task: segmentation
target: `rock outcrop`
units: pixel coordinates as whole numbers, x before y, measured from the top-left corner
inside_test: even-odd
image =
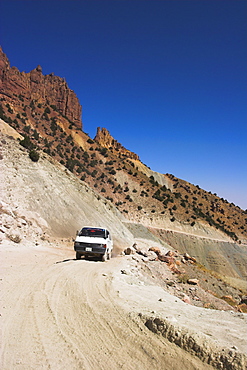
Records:
[[[15,67],[11,67],[8,59],[0,46],[0,98],[2,98],[12,105],[17,107],[27,103],[28,105],[32,101],[38,104],[46,103],[73,122],[80,130],[82,126],[81,118],[82,108],[76,95],[68,86],[66,82],[63,78],[56,76],[52,73],[48,75],[43,75],[41,66],[38,66],[29,73],[21,72]]]
[[[97,129],[97,133],[94,139],[97,143],[99,143],[102,147],[113,150],[119,153],[119,155],[128,158],[136,160],[140,160],[138,155],[133,152],[130,151],[123,146],[116,140],[114,139],[106,128],[102,128],[98,127]]]

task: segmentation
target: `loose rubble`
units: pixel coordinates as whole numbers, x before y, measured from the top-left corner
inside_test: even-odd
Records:
[[[141,244],[135,243],[131,247],[127,247],[122,253],[122,255],[131,256],[132,260],[136,262],[136,268],[142,269],[148,271],[155,283],[159,285],[188,304],[200,307],[223,310],[231,310],[241,312],[247,312],[247,300],[246,296],[236,289],[227,286],[224,282],[208,273],[201,271],[200,267],[195,258],[187,253],[182,254],[177,251],[169,250],[165,248],[154,246],[143,247]],[[132,273],[124,271],[123,273]],[[208,289],[209,284],[211,289]]]
[[[240,351],[235,340],[235,330],[232,331],[232,345],[224,346],[224,337],[222,343],[218,342],[217,335],[213,338],[209,328],[202,329],[200,321],[203,315],[206,322],[214,328],[218,320],[222,320],[221,325],[228,331],[223,322],[233,319],[231,325],[235,319],[243,319],[243,326],[246,319],[246,314],[242,313],[246,308],[246,295],[241,295],[225,285],[225,291],[223,288],[225,283],[206,273],[197,275],[198,268],[196,259],[187,253],[181,254],[179,252],[150,246],[145,248],[137,243],[131,247],[124,250],[121,256],[126,256],[128,263],[127,268],[121,270],[121,275],[128,286],[134,287],[136,293],[130,297],[135,301],[140,299],[140,284],[146,291],[148,312],[139,313],[139,316],[147,328],[151,331],[162,336],[191,354],[198,357],[203,363],[208,364],[217,369],[245,370],[247,361],[242,347]],[[210,281],[212,290],[217,284],[223,295],[218,299],[215,292],[205,289],[203,279],[207,280],[207,285]],[[152,300],[152,309],[149,309],[152,295],[157,296],[157,286],[163,288],[157,301]],[[223,294],[229,290],[232,294]],[[156,258],[152,259],[155,252]],[[172,300],[170,295],[175,296]],[[170,311],[172,306],[174,311]]]

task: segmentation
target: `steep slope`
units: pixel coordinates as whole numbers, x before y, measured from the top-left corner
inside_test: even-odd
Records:
[[[78,179],[63,166],[46,154],[42,154],[38,162],[32,162],[28,155],[28,151],[22,147],[13,137],[19,135],[1,120],[1,131],[9,134],[1,137],[1,144],[2,148],[0,165],[2,179],[1,186],[1,193],[3,225],[8,235],[14,235],[18,232],[20,238],[34,238],[32,242],[41,237],[45,238],[51,236],[61,238],[70,238],[75,236],[77,230],[86,225],[92,225],[105,226],[111,229],[115,242],[115,248],[123,248],[133,243],[133,236],[123,224],[124,216],[104,198],[93,191],[89,186]],[[26,230],[31,226],[34,234],[30,234],[30,230]]]
[[[246,304],[233,307],[206,290],[217,285],[217,291],[230,292],[239,303],[247,302],[242,293],[234,289],[228,289],[223,281],[201,272],[200,285],[192,286],[178,281],[184,275],[176,275],[164,261],[158,259],[155,252],[146,253],[149,248],[164,250],[170,245],[161,242],[160,235],[155,236],[143,225],[130,222],[108,201],[71,173],[68,169],[46,154],[41,152],[38,162],[31,161],[28,150],[19,144],[19,133],[1,120],[1,137],[0,170],[4,180],[1,184],[1,236],[2,242],[0,250],[2,263],[1,288],[4,293],[1,321],[4,335],[1,365],[5,370],[18,366],[21,370],[30,367],[39,367],[98,368],[109,369],[138,367],[143,369],[154,368],[165,368],[208,369],[216,368],[242,370],[247,362],[244,353],[246,341],[243,325],[246,321],[246,316],[240,308]],[[103,225],[113,232],[115,256],[123,249],[137,243],[135,254],[114,258],[106,263],[90,261],[76,261],[73,249],[75,230],[88,223]],[[193,265],[185,263],[182,268],[191,269],[194,275]],[[209,310],[202,307],[213,307],[219,310]],[[181,232],[181,242],[185,238]]]
[[[246,246],[247,224],[246,212],[224,199],[210,192],[206,192],[197,185],[190,184],[170,174],[160,174],[151,170],[142,163],[138,155],[126,149],[112,137],[107,130],[98,128],[96,136],[94,140],[80,129],[79,115],[63,115],[71,110],[63,108],[68,104],[67,94],[54,96],[54,91],[51,95],[53,100],[44,99],[39,96],[34,99],[30,74],[21,73],[15,68],[10,66],[6,56],[0,52],[1,64],[0,117],[7,122],[23,136],[22,144],[28,151],[34,150],[42,156],[42,152],[47,154],[51,162],[60,164],[84,182],[100,197],[104,196],[121,214],[128,221],[126,225],[129,229],[131,224],[142,225],[159,238],[161,242],[169,244],[171,248],[189,252],[201,263],[211,269],[235,279],[245,279],[247,274],[246,269]],[[60,79],[53,75],[43,76],[40,68],[33,74],[40,76],[36,89],[43,92],[43,81],[46,81],[46,91],[47,97],[52,89],[59,90]],[[26,84],[24,98],[16,92],[16,79],[30,81]],[[60,105],[55,105],[55,99],[61,99]],[[74,98],[76,109],[79,113],[78,102]],[[72,230],[67,224],[62,230]],[[57,226],[53,220],[53,231]],[[74,122],[70,118],[77,116]],[[213,257],[210,251],[214,250]]]

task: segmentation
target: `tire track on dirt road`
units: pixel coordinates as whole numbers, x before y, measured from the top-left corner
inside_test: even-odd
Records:
[[[5,250],[1,247],[3,265],[1,282],[4,294],[1,298],[2,304],[0,322],[3,330],[2,341],[1,368],[5,370],[16,369],[21,370],[58,369],[113,370],[118,369],[131,370],[160,369],[173,370],[181,367],[186,370],[211,369],[208,365],[202,363],[196,358],[185,352],[162,337],[155,335],[146,328],[141,320],[135,315],[123,308],[123,302],[112,285],[112,276],[121,269],[122,258],[114,258],[106,263],[89,260],[75,261],[73,251],[51,248],[10,248]]]

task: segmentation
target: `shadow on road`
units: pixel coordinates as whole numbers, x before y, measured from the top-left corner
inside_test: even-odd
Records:
[[[87,261],[102,262],[101,259],[100,257],[100,259],[97,257],[87,257],[85,258],[79,259],[79,260],[75,258],[73,259],[67,259],[60,261],[55,262],[55,264],[63,263],[72,261],[76,261],[78,262]]]
[[[75,259],[66,259],[64,260],[55,262],[55,264],[57,264],[71,261],[78,261]]]

